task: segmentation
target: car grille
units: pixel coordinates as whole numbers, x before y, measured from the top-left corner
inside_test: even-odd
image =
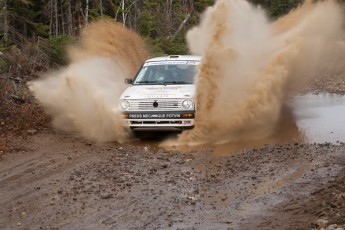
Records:
[[[153,124],[177,124],[181,125],[182,123],[182,121],[131,121],[131,124],[134,125],[140,125],[144,124],[142,125]]]
[[[140,100],[134,100],[130,101],[130,110],[133,111],[168,111],[181,110],[182,108],[182,101],[176,100],[144,100],[146,101]],[[155,102],[159,103],[158,104],[158,106],[154,107]]]

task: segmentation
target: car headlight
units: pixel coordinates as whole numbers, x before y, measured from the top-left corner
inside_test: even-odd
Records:
[[[130,106],[130,105],[129,101],[125,100],[121,100],[120,103],[121,108],[124,110],[129,110]]]
[[[194,102],[191,100],[184,100],[182,103],[182,105],[183,109],[188,110],[193,110],[194,108]]]

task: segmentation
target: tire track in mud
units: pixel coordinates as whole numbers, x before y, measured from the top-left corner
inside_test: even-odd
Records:
[[[0,176],[0,190],[1,194],[0,199],[3,208],[0,211],[0,228],[5,229],[21,228],[23,220],[30,217],[29,213],[45,213],[44,204],[49,203],[50,196],[52,188],[55,189],[52,181],[61,174],[66,173],[74,167],[83,163],[81,155],[87,156],[91,153],[87,145],[85,149],[85,142],[65,135],[48,133],[46,134],[38,135],[29,141],[18,140],[16,146],[24,146],[13,153],[2,156]],[[6,224],[8,218],[17,221],[11,226]],[[39,217],[35,216],[36,222]],[[93,158],[92,155],[88,161]],[[29,223],[33,220],[28,220]],[[27,225],[31,227],[31,224]]]

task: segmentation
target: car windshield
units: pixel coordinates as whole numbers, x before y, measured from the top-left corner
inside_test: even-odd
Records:
[[[197,73],[198,64],[201,62],[197,61],[166,61],[164,62],[149,62],[144,64],[134,80],[132,85],[152,85],[161,84],[165,85],[180,84],[194,84],[194,79]]]

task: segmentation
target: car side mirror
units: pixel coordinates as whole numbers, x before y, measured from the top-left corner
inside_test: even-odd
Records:
[[[132,84],[133,83],[133,79],[129,78],[127,78],[126,80],[125,78],[125,83],[128,84]]]

